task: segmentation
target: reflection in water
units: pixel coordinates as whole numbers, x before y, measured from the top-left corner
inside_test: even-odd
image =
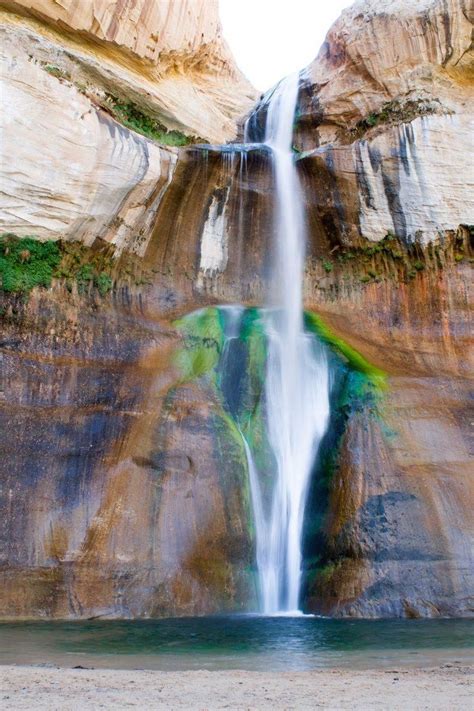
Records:
[[[49,663],[70,667],[79,664],[83,666],[136,669],[179,670],[202,669],[241,669],[269,671],[332,668],[368,669],[398,666],[425,667],[450,662],[471,663],[474,643],[474,620],[400,620],[392,621],[335,620],[306,617],[299,618],[246,616],[168,619],[148,621],[34,622],[0,624],[0,664]]]

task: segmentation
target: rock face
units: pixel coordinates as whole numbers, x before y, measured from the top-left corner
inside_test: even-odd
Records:
[[[469,472],[472,466],[469,393],[472,386],[472,269],[467,263],[426,258],[423,269],[404,284],[389,276],[382,266],[388,256],[383,253],[375,268],[378,276],[363,286],[345,262],[335,265],[332,274],[319,282],[325,287],[314,293],[313,304],[334,330],[388,374],[387,387],[376,406],[362,406],[356,398],[339,445],[338,465],[326,492],[317,492],[328,505],[311,553],[321,556],[318,574],[308,570],[307,606],[312,611],[339,616],[459,616],[472,614],[472,523],[470,511],[474,493]],[[374,271],[373,257],[368,257],[361,270]]]
[[[398,110],[404,111],[427,110],[462,113],[468,112],[473,89],[472,26],[474,15],[470,3],[463,0],[359,0],[346,9],[330,30],[318,55],[306,71],[307,102],[303,102],[301,120],[303,126],[307,116],[310,131],[316,129],[312,138],[312,146],[334,141],[360,121],[380,112],[388,105],[387,119]]]
[[[27,309],[8,309],[2,324],[2,383],[0,413],[2,432],[10,434],[1,440],[2,468],[2,510],[0,610],[3,617],[158,616],[164,614],[199,614],[239,608],[255,597],[251,576],[252,552],[244,465],[236,466],[240,453],[231,435],[222,408],[205,380],[184,383],[171,356],[179,343],[175,330],[142,312],[137,296],[124,291],[107,304],[84,296],[77,298],[56,287],[52,292],[31,296]]]
[[[348,145],[329,144],[304,154],[299,163],[303,178],[308,187],[308,206],[318,232],[325,232],[332,223],[336,238],[347,244],[354,243],[361,237],[376,242],[382,239],[389,233],[399,236],[407,243],[433,241],[447,230],[455,229],[459,224],[470,224],[472,220],[472,197],[474,186],[474,176],[469,165],[473,120],[471,115],[462,113],[442,116],[423,116],[397,126],[389,126],[384,131]]]
[[[5,110],[2,114],[2,196],[0,211],[1,227],[17,234],[80,240],[88,244],[98,237],[130,251],[143,255],[159,202],[171,179],[176,162],[176,150],[168,150],[120,125],[101,107],[112,108],[117,102],[142,112],[148,122],[156,118],[168,128],[221,143],[235,135],[237,118],[250,107],[255,92],[238,71],[221,35],[216,2],[162,2],[154,1],[118,5],[83,1],[79,7],[46,1],[5,3],[8,9],[0,12],[2,94],[5,98]]]
[[[273,180],[271,155],[265,147],[213,146],[164,147],[124,127],[97,106],[96,95],[75,86],[84,80],[155,113],[168,126],[213,139],[232,136],[222,121],[223,87],[242,86],[217,36],[214,3],[192,3],[185,22],[178,2],[163,16],[164,3],[125,3],[119,19],[116,5],[82,3],[80,9],[45,1],[6,3],[3,52],[10,95],[6,115],[6,150],[2,231],[84,242],[92,265],[104,249],[116,250],[112,292],[103,295],[93,277],[76,280],[64,266],[50,289],[35,289],[28,298],[1,293],[0,461],[4,464],[1,476],[0,614],[5,617],[151,616],[251,609],[255,606],[254,547],[244,450],[220,389],[215,355],[224,349],[215,320],[198,317],[199,329],[185,335],[179,317],[211,304],[261,305],[268,292],[267,268],[273,247],[272,218]],[[345,10],[314,63],[302,74],[295,137],[307,211],[308,245],[304,289],[306,307],[320,313],[333,332],[386,374],[386,387],[375,399],[351,386],[351,401],[334,404],[334,425],[314,478],[305,534],[305,609],[336,615],[365,616],[471,615],[473,490],[469,478],[470,307],[473,173],[469,162],[471,74],[467,7],[462,2],[370,0]],[[248,126],[257,141],[265,118],[265,101],[257,107]],[[197,111],[208,134],[191,121],[188,111]],[[228,381],[227,398],[238,398],[239,386]],[[45,71],[41,61],[56,66],[70,77]],[[220,80],[215,77],[220,56],[228,65]],[[245,90],[236,94],[245,113]],[[261,404],[256,386],[254,408]]]
[[[331,231],[346,243],[356,242],[360,236],[377,242],[390,231],[407,241],[428,241],[461,223],[471,224],[474,173],[469,165],[472,148],[474,85],[474,61],[471,43],[473,16],[466,3],[460,1],[393,2],[357,2],[345,10],[329,32],[317,58],[301,75],[301,88],[295,131],[295,145],[301,153],[300,168],[307,178],[308,207],[319,238]],[[265,98],[249,123],[253,139],[261,141],[266,113]]]
[[[474,174],[468,162],[472,144],[473,58],[471,40],[473,18],[466,2],[357,2],[345,11],[330,31],[318,57],[303,74],[296,140],[303,152],[298,163],[306,191],[311,240],[306,287],[307,300],[346,339],[390,375],[378,416],[353,412],[340,443],[339,465],[327,492],[328,507],[316,546],[322,555],[318,574],[313,579],[308,572],[308,608],[325,614],[367,616],[472,615],[472,525],[469,512],[474,494],[468,471],[473,462],[468,429],[471,362],[470,269],[466,259],[473,228],[457,226],[472,224]],[[412,264],[399,281],[401,252],[383,247],[393,234],[406,245]],[[326,273],[317,267],[322,258]]]
[[[86,0],[80,3],[58,3],[51,0],[13,0],[2,4],[8,9],[1,17],[6,35],[12,36],[16,48],[25,47],[33,58],[51,64],[68,73],[78,82],[90,83],[95,87],[132,101],[164,122],[168,128],[175,128],[207,140],[223,142],[235,136],[235,120],[249,108],[256,93],[239,71],[222,36],[218,15],[218,0],[179,0],[171,3],[166,0],[143,0],[112,4],[103,0]]]
[[[7,54],[7,46],[3,45],[2,76],[7,78],[7,102],[2,116],[3,160],[1,218],[3,229],[22,235],[34,234],[41,238],[59,237],[80,240],[89,245],[98,237],[111,242],[119,248],[140,253],[151,229],[161,197],[172,177],[177,158],[175,150],[162,148],[146,138],[124,128],[104,112],[99,111],[75,87],[60,82],[23,55]]]

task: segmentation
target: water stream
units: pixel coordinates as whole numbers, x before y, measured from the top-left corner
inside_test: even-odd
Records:
[[[314,460],[329,419],[329,370],[325,349],[304,331],[302,294],[305,251],[305,224],[301,190],[292,152],[293,124],[298,91],[298,75],[294,74],[280,83],[269,98],[264,142],[272,150],[275,181],[274,225],[275,239],[275,256],[271,281],[270,308],[266,314],[267,352],[267,367],[265,392],[268,438],[273,452],[275,465],[272,494],[266,507],[250,450],[246,443],[256,534],[257,559],[262,611],[266,614],[298,613],[302,563],[301,544],[306,497]]]

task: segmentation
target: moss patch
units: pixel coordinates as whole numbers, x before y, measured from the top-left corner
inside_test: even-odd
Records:
[[[174,323],[183,337],[183,345],[175,354],[174,362],[179,372],[180,382],[203,378],[211,385],[216,401],[222,409],[220,430],[224,433],[229,451],[238,444],[239,463],[246,473],[247,467],[242,435],[244,435],[251,450],[257,467],[265,483],[271,471],[271,454],[266,434],[263,398],[266,357],[266,339],[261,312],[257,309],[247,309],[242,313],[238,338],[226,343],[225,332],[227,310],[211,307],[190,314]]]
[[[273,455],[268,441],[265,406],[265,387],[267,348],[264,313],[256,308],[241,311],[238,334],[227,340],[226,335],[229,315],[227,309],[207,308],[188,315],[174,323],[183,337],[183,345],[177,352],[175,362],[178,366],[180,382],[203,379],[202,386],[212,393],[217,454],[222,466],[223,487],[238,482],[240,497],[247,513],[250,539],[255,537],[246,457],[242,437],[243,433],[252,453],[265,503],[269,503],[275,471]],[[305,329],[328,347],[329,365],[332,377],[330,424],[321,444],[311,480],[304,531],[304,585],[307,592],[314,591],[315,581],[330,579],[339,562],[329,559],[325,526],[330,496],[340,464],[344,438],[349,423],[354,417],[381,418],[380,408],[386,383],[386,374],[372,364],[359,352],[333,333],[319,315],[308,311],[305,315]]]
[[[386,381],[386,374],[368,361],[361,354],[342,339],[335,335],[319,315],[312,312],[305,312],[305,326],[307,330],[315,334],[334,351],[339,355],[343,357],[350,367],[355,370],[366,375],[372,384],[378,387],[385,387]]]
[[[103,298],[112,290],[115,280],[121,272],[121,264],[114,258],[114,246],[105,243],[95,247],[87,247],[79,242],[67,242],[52,240],[41,241],[32,236],[22,238],[10,233],[0,235],[0,287],[3,292],[28,296],[33,288],[51,288],[54,279],[64,283],[69,291],[77,290],[79,294],[91,293],[94,289]]]
[[[221,319],[218,309],[210,307],[190,314],[176,321],[174,325],[184,337],[184,345],[176,353],[174,361],[181,375],[182,382],[198,378],[210,372],[215,378],[214,370],[218,363],[222,350],[224,338]]]
[[[381,409],[384,393],[387,386],[386,374],[378,368],[374,366],[357,351],[334,334],[319,316],[308,311],[305,315],[306,328],[317,335],[331,349],[332,361],[330,365],[333,376],[329,425],[321,443],[309,491],[303,541],[305,568],[303,579],[303,597],[307,598],[314,594],[315,585],[324,585],[331,578],[339,562],[332,560],[328,552],[327,521],[329,501],[334,486],[340,486],[339,477],[335,476],[339,470],[343,448],[344,439],[349,423],[355,418],[363,417],[367,423],[371,418],[375,418],[383,424]]]

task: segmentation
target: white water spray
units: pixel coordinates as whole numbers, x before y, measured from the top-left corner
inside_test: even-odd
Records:
[[[262,611],[266,614],[298,612],[301,577],[303,520],[310,476],[320,442],[327,427],[329,416],[329,381],[328,364],[324,347],[304,332],[302,290],[305,250],[304,214],[300,186],[292,151],[293,123],[298,91],[298,74],[281,82],[271,97],[267,116],[265,142],[273,152],[276,189],[275,208],[276,255],[273,273],[272,309],[268,313],[266,324],[268,348],[265,394],[269,442],[273,451],[275,470],[270,500],[265,501],[249,448],[245,444],[248,459],[256,533],[257,563],[259,576]]]

